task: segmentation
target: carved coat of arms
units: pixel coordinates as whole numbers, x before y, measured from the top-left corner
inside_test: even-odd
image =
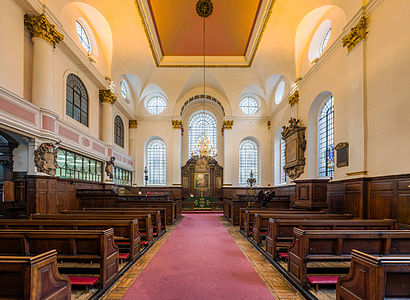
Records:
[[[56,172],[57,164],[57,148],[54,144],[50,143],[43,143],[34,151],[35,159],[35,165],[37,169],[38,172],[42,172],[50,175],[55,176]]]

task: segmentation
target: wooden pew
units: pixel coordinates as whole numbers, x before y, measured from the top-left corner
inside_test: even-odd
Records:
[[[254,219],[254,214],[258,212],[282,211],[287,212],[285,211],[290,211],[296,213],[300,211],[312,213],[310,212],[319,213],[321,212],[317,211],[308,211],[304,209],[282,208],[284,209],[272,208],[263,208],[265,209],[259,208],[240,208],[239,216],[239,220],[240,230],[244,230],[246,222],[248,225],[249,226],[253,225]],[[247,212],[252,214],[248,216],[247,218],[246,216]],[[324,210],[323,213],[325,213]]]
[[[132,261],[139,257],[141,242],[141,238],[138,227],[138,219],[124,220],[68,220],[28,219],[0,219],[0,229],[38,230],[103,230],[113,228],[116,242],[121,241],[125,241],[129,246],[128,255],[119,254],[121,259],[126,259],[128,258]]]
[[[142,211],[150,213],[152,212],[159,211],[160,213],[162,227],[163,231],[167,231],[166,230],[167,221],[166,223],[167,217],[166,212],[166,208],[149,208],[151,207],[145,208],[125,208],[127,209],[115,207],[117,208],[83,208],[83,210],[89,211],[93,211],[97,212],[102,211],[124,212],[133,211]]]
[[[99,262],[99,283],[100,287],[104,288],[110,285],[116,278],[118,271],[119,250],[114,241],[114,230],[111,228],[106,230],[81,230],[77,231],[73,230],[0,230],[0,255],[20,255],[24,256],[40,254],[54,249],[58,252],[57,257],[59,261],[70,262],[89,262]],[[97,281],[95,277],[86,277],[80,276],[81,280],[80,284],[83,285],[87,283],[91,285]],[[72,284],[77,283],[76,277],[69,277]]]
[[[293,241],[289,249],[288,258],[288,270],[290,277],[303,287],[307,287],[308,281],[312,284],[324,283],[331,284],[336,284],[337,276],[333,276],[323,281],[324,276],[310,276],[307,272],[308,263],[317,262],[342,261],[350,261],[352,249],[355,249],[369,254],[398,256],[403,255],[410,255],[410,230],[366,230],[362,231],[358,230],[302,230],[298,228],[293,228]]]
[[[42,219],[65,220],[127,220],[138,219],[138,225],[141,236],[144,240],[140,243],[143,245],[153,245],[153,230],[151,218],[151,214],[147,214],[141,215],[137,214],[123,215],[111,214],[113,215],[101,215],[96,212],[95,214],[50,214],[46,215],[38,214],[32,214],[31,217],[33,219]]]
[[[71,299],[71,285],[69,277],[59,273],[57,269],[57,254],[56,250],[52,250],[35,256],[0,256],[0,299],[14,299],[35,300],[39,299],[50,300],[66,300]]]
[[[336,296],[338,300],[362,299],[365,300],[380,300],[388,298],[410,298],[410,256],[374,256],[353,249],[350,270],[348,275],[339,277],[336,287]]]
[[[349,214],[310,214],[308,213],[304,214],[298,213],[300,214],[282,214],[261,213],[257,213],[255,216],[255,223],[252,230],[253,239],[259,246],[261,239],[265,237],[268,230],[269,224],[269,218],[278,219],[300,219],[298,220],[307,219],[349,219],[353,217]]]
[[[252,233],[252,229],[255,222],[255,214],[259,213],[260,214],[273,214],[277,213],[284,214],[323,214],[326,212],[322,211],[310,211],[298,209],[281,209],[277,210],[273,209],[246,209],[244,212],[243,224],[244,228],[243,229],[248,236],[251,231]]]
[[[287,251],[278,253],[277,249],[280,247],[283,248],[288,248],[292,242],[293,234],[293,228],[299,228],[305,230],[393,230],[397,229],[397,221],[392,219],[368,219],[364,220],[360,219],[341,219],[337,220],[317,219],[307,219],[303,220],[287,219],[274,219],[270,218],[268,231],[266,235],[266,253],[270,255],[273,259],[277,258],[279,253],[283,257],[287,257]]]
[[[111,215],[118,215],[143,216],[147,214],[147,213],[151,214],[151,218],[154,235],[159,237],[164,231],[160,210],[153,210],[155,209],[149,210],[128,209],[116,210],[110,209],[106,209],[92,210],[85,209],[81,210],[62,211],[63,214],[90,214]]]

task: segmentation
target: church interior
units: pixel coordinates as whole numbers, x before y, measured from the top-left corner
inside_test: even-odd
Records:
[[[410,83],[410,0],[0,0],[0,299],[146,299],[150,300],[211,299],[339,299],[410,299],[410,89],[405,87]]]

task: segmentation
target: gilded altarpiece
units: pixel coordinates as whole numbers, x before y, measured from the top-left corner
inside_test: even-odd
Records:
[[[194,203],[194,208],[206,208],[210,207],[213,201],[217,201],[222,195],[223,173],[223,169],[212,156],[194,156],[188,160],[188,162],[181,168],[182,188],[182,196],[187,200],[191,199]]]

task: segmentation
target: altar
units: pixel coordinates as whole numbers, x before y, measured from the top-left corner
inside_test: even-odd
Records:
[[[207,156],[192,156],[181,169],[182,187],[182,195],[184,200],[183,209],[204,210],[218,210],[222,209],[222,191],[223,169],[214,157],[206,155]]]

